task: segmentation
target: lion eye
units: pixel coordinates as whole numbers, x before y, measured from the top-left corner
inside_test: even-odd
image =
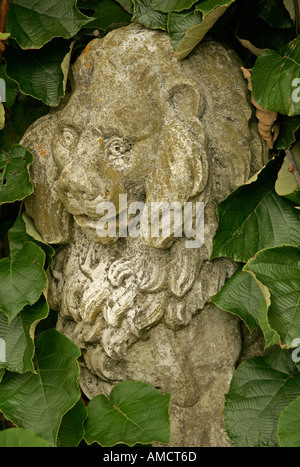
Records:
[[[119,157],[125,154],[125,153],[128,149],[125,141],[121,138],[117,137],[112,137],[107,143],[106,148],[108,157],[113,158]]]
[[[70,148],[73,146],[74,146],[75,141],[75,137],[74,133],[70,130],[69,129],[65,129],[64,131],[63,129],[62,137],[63,143],[65,146],[65,147],[69,149]]]

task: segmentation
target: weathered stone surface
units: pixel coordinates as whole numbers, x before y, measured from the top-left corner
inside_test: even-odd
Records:
[[[80,385],[89,397],[99,393],[108,394],[116,382],[128,379],[142,380],[172,394],[171,419],[172,431],[170,445],[175,446],[225,446],[229,444],[223,425],[222,410],[225,394],[242,347],[239,319],[218,310],[209,300],[236,268],[227,258],[209,262],[213,235],[217,226],[216,205],[266,163],[267,151],[259,137],[249,101],[248,91],[235,55],[216,42],[205,41],[185,60],[179,62],[173,57],[168,35],[132,25],[111,32],[103,39],[93,39],[74,65],[74,90],[58,109],[34,124],[22,140],[36,154],[31,174],[36,190],[25,205],[45,241],[60,245],[57,251],[49,287],[49,300],[51,307],[59,310],[58,328],[82,348]],[[120,217],[119,194],[126,194],[128,203],[143,202],[153,213],[153,202],[186,203],[205,202],[205,236],[202,248],[186,248],[186,238],[179,238],[173,229],[168,236],[154,236],[150,230],[151,222],[143,210],[141,234],[137,237],[98,237],[96,227],[99,217],[96,206],[103,201],[113,202]]]

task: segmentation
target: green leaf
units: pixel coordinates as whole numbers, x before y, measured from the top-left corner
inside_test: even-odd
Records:
[[[277,430],[277,425],[280,414],[288,405],[300,395],[300,374],[289,352],[277,348],[266,357],[254,357],[242,363],[234,373],[231,382],[229,392],[225,397],[224,418],[226,429],[234,447],[251,447],[266,446],[273,447],[278,445]]]
[[[25,146],[14,144],[8,154],[2,153],[0,155],[0,205],[4,203],[12,203],[18,200],[21,200],[30,195],[33,191],[33,186],[30,179],[29,172],[29,167],[33,160],[33,156]]]
[[[130,0],[116,0],[123,8],[126,11],[132,15],[133,14],[133,10],[132,1]]]
[[[283,161],[282,157],[276,156],[257,175],[255,180],[240,187],[219,204],[217,211],[219,222],[217,230],[213,239],[213,249],[211,259],[226,256],[236,261],[245,263],[261,249],[278,246],[283,244],[298,245],[300,241],[300,213],[296,211],[291,203],[278,195],[275,190],[275,182]]]
[[[47,105],[52,106],[57,106],[61,97],[64,95],[64,80],[65,76],[62,67],[65,57],[70,53],[70,44],[67,40],[61,39],[54,39],[39,50],[29,50],[23,51],[19,48],[9,47],[6,49],[7,69],[7,73],[9,77],[17,82],[22,93],[36,98],[42,101]]]
[[[87,28],[98,29],[104,31],[121,26],[128,24],[131,20],[131,15],[124,10],[125,9],[113,0],[102,0],[98,7],[96,9],[93,15],[95,18],[92,22],[87,25]]]
[[[7,76],[6,69],[6,63],[2,63],[0,71],[0,78],[4,80],[5,84],[6,93],[5,99],[5,103],[8,108],[12,107],[15,101],[17,95],[18,87],[17,83],[13,80],[12,80]]]
[[[196,0],[152,0],[151,7],[155,10],[167,13],[174,12],[172,11],[180,12],[180,11],[189,9],[198,1]]]
[[[0,368],[0,382],[1,382],[3,377],[5,373],[5,369],[4,368]]]
[[[258,317],[263,296],[257,283],[251,275],[242,270],[243,265],[240,265],[239,267],[218,293],[210,299],[214,303],[221,309],[236,315],[240,317],[246,324],[251,333],[258,324]]]
[[[296,14],[295,11],[295,5],[294,0],[283,0],[284,5],[286,9],[289,13],[290,16],[293,21],[295,21]]]
[[[153,10],[151,6],[152,0],[133,0],[134,10],[132,21],[142,24],[147,27],[153,29],[158,29],[167,30],[167,14]]]
[[[240,317],[246,324],[251,333],[257,325],[260,327],[264,336],[266,348],[279,343],[279,336],[270,326],[268,320],[268,307],[267,303],[269,295],[268,291],[254,276],[243,270],[243,265],[240,265],[233,275],[226,282],[218,294],[211,298],[211,301],[217,305],[221,309],[236,315]]]
[[[257,322],[263,333],[265,342],[265,348],[275,345],[280,343],[280,337],[275,330],[271,329],[268,318],[268,310],[271,302],[270,299],[270,293],[267,287],[258,280],[254,274],[250,271],[245,271],[243,267],[244,273],[249,273],[250,277],[255,281],[260,290],[261,301],[260,301],[257,319]]]
[[[283,164],[278,174],[278,177],[276,181],[275,188],[276,192],[280,195],[288,199],[299,206],[300,204],[300,186],[295,176],[295,170],[288,170],[295,164],[299,173],[300,171],[300,143],[297,143],[291,150],[291,154],[293,159],[291,162],[290,158],[290,154],[286,154]]]
[[[13,258],[4,258],[0,260],[0,310],[6,314],[10,323],[21,310],[27,305],[32,305],[36,303],[40,297],[47,283],[47,278],[44,270],[45,252],[34,243],[28,242],[24,244],[23,248],[16,253]]]
[[[41,297],[37,303],[31,306],[27,306],[14,318],[9,325],[7,315],[0,312],[0,338],[4,339],[6,347],[6,358],[5,362],[0,362],[0,366],[6,368],[10,371],[21,373],[28,371],[34,372],[33,358],[34,352],[34,334],[35,328],[38,322],[47,317],[49,310],[48,305],[44,296]]]
[[[87,410],[83,401],[80,399],[71,410],[64,415],[59,429],[57,446],[62,447],[77,447],[84,435],[84,423],[87,417]]]
[[[11,0],[6,24],[7,30],[23,49],[38,49],[55,37],[62,37],[66,39],[70,39],[79,31],[81,27],[90,22],[92,18],[89,18],[81,13],[76,7],[76,0]]]
[[[281,114],[291,116],[300,114],[300,103],[299,92],[300,82],[298,79],[300,76],[300,34],[297,38],[290,42],[281,54],[273,50],[266,50],[258,57],[252,70],[251,79],[253,97],[257,104],[268,110],[281,113]]]
[[[40,437],[36,436],[34,432],[20,428],[10,428],[0,432],[0,447],[51,447],[49,443]]]
[[[20,142],[27,128],[35,121],[49,111],[49,107],[44,104],[40,101],[29,96],[18,94],[15,103],[11,109],[12,113],[11,118],[11,125],[6,124],[5,128],[0,133],[0,145],[3,151],[9,152],[14,142]]]
[[[264,297],[261,301],[258,318],[257,317],[258,323],[263,333],[265,342],[265,348],[267,348],[274,345],[278,345],[280,340],[280,338],[278,334],[275,330],[271,329],[268,318],[268,305],[265,299]]]
[[[286,407],[282,412],[279,418],[278,427],[278,435],[280,447],[300,447],[300,395]]]
[[[194,25],[186,30],[183,38],[175,50],[175,56],[179,59],[183,59],[194,49],[207,33],[214,25],[220,17],[224,14],[227,9],[235,0],[206,0],[199,2],[196,6],[196,12],[202,12],[202,18],[198,16],[198,24]],[[172,19],[169,18],[169,27],[173,35],[177,29],[178,30],[182,31],[183,27],[181,23],[182,21],[186,22],[186,18],[178,16],[172,16],[175,14],[171,12]]]
[[[245,271],[251,271],[259,281],[263,283],[269,290],[271,301],[268,312],[268,318],[271,328],[275,330],[280,336],[282,344],[288,347],[293,347],[293,339],[300,337],[300,248],[292,246],[283,246],[279,247],[266,249],[257,253],[255,258],[248,261],[244,268]]]
[[[10,249],[10,253],[12,258],[21,250],[26,242],[33,242],[34,238],[27,234],[26,229],[25,223],[22,215],[18,215],[13,226],[9,229],[8,237]],[[52,250],[54,254],[54,250],[52,249]]]
[[[80,354],[78,347],[65,336],[54,329],[50,329],[37,335],[35,340],[36,344],[35,367],[37,374],[28,372],[23,374],[10,373],[6,372],[0,385],[0,409],[13,423],[19,427],[34,431],[36,435],[48,441],[52,446],[56,445],[59,427],[63,416],[76,404],[80,397],[80,390],[77,383],[79,372],[79,366],[77,360]]]
[[[10,36],[11,34],[10,33],[6,33],[0,32],[0,38],[1,42],[3,40],[7,40]]]
[[[188,11],[186,12],[173,12],[168,15],[168,31],[170,39],[170,43],[175,51],[179,46],[184,38],[187,32],[193,28],[201,23],[201,17],[194,14],[194,11]]]
[[[209,13],[213,11],[215,9],[219,7],[228,7],[231,2],[232,4],[234,0],[200,0],[195,6],[196,13],[198,11],[202,12],[203,16],[205,16]]]
[[[25,213],[22,214],[18,216],[13,226],[9,231],[8,236],[11,257],[13,257],[22,249],[25,242],[31,242],[36,243],[39,247],[43,249],[46,255],[46,259],[45,270],[52,264],[52,261],[55,251],[51,246],[44,242],[44,241],[38,232],[35,227],[32,219]]]
[[[143,444],[150,444],[156,442],[168,443],[170,435],[169,420],[169,413],[170,395],[162,393],[151,385],[137,381],[126,381],[117,384],[112,390],[110,396],[110,401],[106,396],[102,395],[95,396],[88,404],[88,417],[86,421],[85,429],[86,433],[84,438],[88,444],[95,442],[99,443],[103,447],[113,446],[119,443],[126,444],[132,446],[138,443]]]
[[[279,115],[278,119],[280,127],[280,131],[279,135],[274,144],[274,148],[278,150],[283,149],[290,148],[296,140],[295,133],[300,127],[300,116],[292,116],[294,117],[289,116]]]

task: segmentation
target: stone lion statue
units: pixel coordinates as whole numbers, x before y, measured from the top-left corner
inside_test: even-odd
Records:
[[[234,53],[218,43],[206,40],[186,59],[179,62],[173,55],[167,34],[134,24],[110,32],[104,38],[91,41],[73,66],[73,89],[59,107],[37,121],[27,132],[22,141],[36,156],[30,171],[36,192],[27,200],[26,209],[45,241],[57,246],[49,282],[48,299],[51,307],[59,311],[57,328],[77,343],[82,350],[80,384],[88,398],[100,393],[108,395],[115,382],[132,379],[148,382],[172,396],[171,411],[171,446],[225,446],[229,443],[221,420],[224,397],[241,350],[242,342],[239,320],[219,310],[209,301],[234,271],[236,266],[226,258],[210,261],[212,239],[217,226],[217,204],[266,163],[267,150],[258,133],[245,81],[240,70],[240,64]],[[199,247],[187,248],[186,235],[177,235],[178,223],[164,236],[160,224],[153,235],[151,215],[161,203],[176,203],[177,214],[190,202],[193,223],[197,203],[204,206],[204,240]],[[99,234],[96,227],[103,216],[97,208],[102,202],[115,205],[116,227],[124,215],[119,196],[126,195],[127,204],[136,203],[149,209],[141,210],[139,236]],[[129,211],[127,220],[134,216]]]

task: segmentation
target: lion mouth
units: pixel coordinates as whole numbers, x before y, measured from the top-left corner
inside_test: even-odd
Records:
[[[87,215],[83,214],[84,215],[74,215],[74,219],[77,224],[81,227],[85,229],[92,229],[96,230],[96,227],[98,222],[100,218],[98,216],[97,218],[91,217]]]
[[[86,214],[76,215],[74,215],[74,219],[76,223],[80,227],[85,230],[92,230],[96,233],[99,222],[104,216],[105,218],[105,222],[106,222],[112,226],[115,226],[116,231],[118,231],[119,227],[119,217],[120,213],[115,216],[109,217],[111,218],[106,218],[105,214],[92,217]],[[108,235],[109,237],[109,233],[108,231]]]

